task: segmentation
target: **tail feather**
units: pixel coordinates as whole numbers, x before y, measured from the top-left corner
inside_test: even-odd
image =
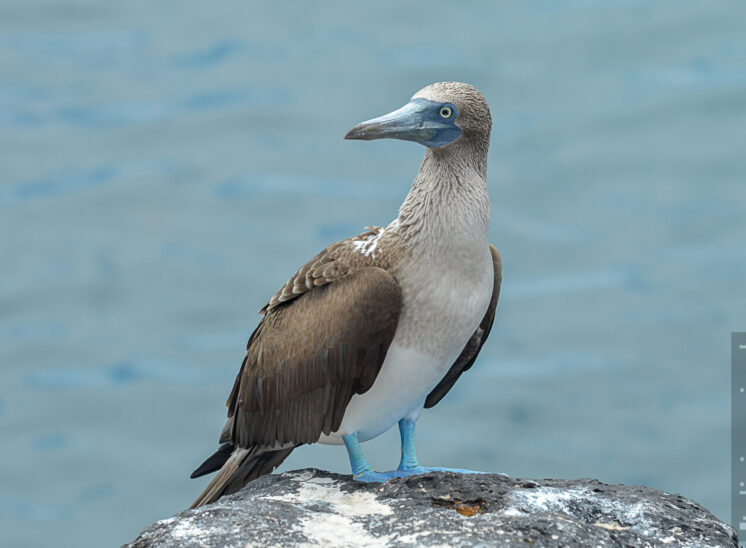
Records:
[[[194,479],[214,472],[220,469],[230,457],[234,450],[235,446],[229,443],[223,443],[216,452],[207,459],[190,475],[190,479]]]
[[[236,492],[249,482],[263,475],[270,473],[286,459],[295,447],[267,451],[256,448],[235,448],[225,462],[200,495],[190,507],[192,509],[212,503],[224,495]]]

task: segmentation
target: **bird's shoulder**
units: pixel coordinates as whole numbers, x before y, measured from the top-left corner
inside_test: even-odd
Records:
[[[284,285],[275,293],[266,305],[262,308],[261,313],[266,314],[276,309],[286,303],[318,287],[326,285],[362,268],[369,267],[377,267],[388,271],[390,263],[387,259],[387,254],[382,252],[380,241],[385,228],[376,226],[367,226],[365,232],[349,238],[330,244],[306,263],[292,275]]]

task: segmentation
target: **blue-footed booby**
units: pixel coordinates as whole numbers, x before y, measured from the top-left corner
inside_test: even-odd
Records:
[[[192,478],[219,471],[191,507],[207,504],[278,467],[298,445],[316,443],[346,445],[354,479],[362,481],[384,481],[391,477],[421,473],[430,470],[419,465],[415,450],[415,423],[423,409],[435,406],[474,362],[491,330],[501,286],[501,258],[487,238],[491,212],[486,182],[487,157],[492,120],[487,102],[476,88],[464,83],[442,82],[423,87],[403,108],[354,126],[344,138],[368,140],[391,138],[418,142],[426,147],[425,157],[397,217],[387,227],[367,227],[367,232],[329,245],[298,270],[261,310],[263,317],[248,341],[247,352],[227,402],[228,420],[221,433],[219,449],[192,474]],[[373,470],[364,457],[359,443],[375,438],[398,422],[401,436],[401,461],[396,471],[380,473]]]

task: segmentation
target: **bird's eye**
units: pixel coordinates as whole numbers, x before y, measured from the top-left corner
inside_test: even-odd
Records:
[[[453,112],[451,108],[446,106],[444,106],[440,109],[440,113],[439,111],[441,117],[446,119],[451,117],[452,113]]]

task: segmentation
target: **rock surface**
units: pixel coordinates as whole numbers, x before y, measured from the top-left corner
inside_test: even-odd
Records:
[[[441,472],[391,480],[384,484],[363,484],[351,481],[351,477],[311,469],[261,477],[233,496],[224,497],[213,504],[156,522],[127,547],[324,546],[537,546],[732,547],[738,547],[736,532],[697,504],[681,496],[643,487],[604,484],[594,480],[526,480],[491,474],[461,475]]]

